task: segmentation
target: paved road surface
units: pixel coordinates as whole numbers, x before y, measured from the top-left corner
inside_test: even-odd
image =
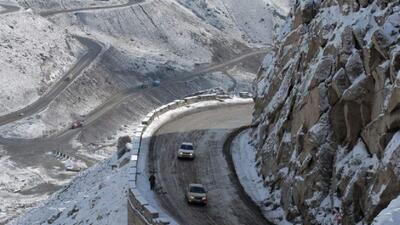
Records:
[[[3,14],[5,14],[15,12],[20,10],[20,7],[13,5],[9,5],[0,3],[0,6],[6,10],[4,10],[0,11],[0,15]]]
[[[63,130],[51,136],[44,138],[27,139],[11,138],[4,138],[0,137],[0,144],[9,150],[9,153],[13,161],[21,162],[25,165],[33,166],[40,162],[46,162],[44,166],[47,168],[53,167],[53,162],[49,162],[48,157],[46,153],[54,149],[60,150],[72,156],[76,156],[70,143],[71,140],[75,138],[93,124],[104,118],[110,110],[112,110],[129,98],[138,98],[142,96],[146,98],[150,98],[154,95],[159,95],[167,87],[173,84],[177,89],[180,86],[185,85],[185,82],[203,74],[199,72],[189,73],[179,79],[173,79],[162,81],[160,87],[150,87],[146,89],[142,89],[135,87],[126,90],[113,96],[107,101],[88,114],[86,115],[83,128],[73,129],[75,130],[67,129]],[[23,109],[25,113],[22,117],[18,117],[18,112],[13,113],[0,118],[0,124],[6,123],[4,117],[9,117],[8,122],[13,121],[32,115],[37,112],[40,108],[28,106],[27,108]],[[220,68],[216,65],[212,65],[213,71],[215,71],[224,67],[238,63],[236,58],[228,61],[229,63],[222,63]],[[45,102],[48,104],[57,96],[48,96],[43,99],[39,99],[43,107],[47,106]],[[246,54],[246,58],[239,56],[241,63],[249,57],[260,54],[257,50],[254,54]],[[93,161],[89,159],[81,159],[92,165]],[[206,68],[205,71],[211,71]]]
[[[40,15],[46,17],[58,14],[74,12],[83,11],[92,10],[109,9],[126,7],[141,3],[145,2],[143,1],[145,0],[129,0],[127,3],[119,5],[103,6],[88,7],[72,9],[50,10],[52,11],[50,11],[40,12]]]
[[[242,106],[226,110],[221,118],[220,110],[214,119],[208,119],[209,114],[190,119],[184,123],[187,136],[199,143],[198,147],[203,149],[194,162],[177,162],[174,155],[175,151],[164,151],[165,156],[170,157],[174,164],[164,172],[159,174],[166,184],[165,188],[170,189],[169,194],[161,197],[160,201],[173,207],[180,207],[180,211],[175,211],[178,220],[186,224],[268,224],[263,218],[254,204],[243,197],[243,193],[237,194],[241,190],[236,183],[230,180],[234,179],[222,153],[222,146],[224,137],[231,129],[249,123],[251,116],[251,106]],[[4,139],[0,138],[0,143],[13,150],[11,154],[12,159],[20,161],[26,166],[37,166],[38,162],[42,163],[45,168],[59,167],[57,161],[48,160],[48,156],[42,154],[53,149],[70,149],[70,141],[80,133],[82,129],[60,131],[57,135],[44,139],[40,138],[32,140]],[[71,77],[67,80],[63,79],[58,82],[36,102],[18,111],[0,117],[0,126],[35,114],[46,108],[50,102],[66,88],[101,52],[102,46],[88,38],[78,37],[79,41],[88,47],[88,51],[71,70],[66,73],[64,77]],[[189,73],[182,78],[163,81],[160,87],[152,87],[144,90],[134,87],[114,96],[108,101],[92,112],[86,118],[86,127],[95,122],[127,98],[138,95],[150,95],[164,86],[174,83],[182,83],[198,76],[225,68],[243,62],[254,56],[266,53],[269,50],[258,50],[237,57],[231,60],[196,71]],[[210,192],[210,205],[206,208],[189,207],[183,203],[183,184],[187,182],[193,182],[194,180],[205,183]],[[126,7],[144,2],[144,0],[130,0],[125,4],[117,5],[58,10],[42,12],[41,16],[51,16],[56,14],[90,10],[108,9]],[[19,7],[1,5],[7,10],[0,12],[0,14],[9,13],[19,10]],[[155,147],[162,147],[159,141],[162,137],[155,141]],[[57,189],[57,187],[45,187],[46,192]],[[163,166],[167,162],[158,160],[158,166]],[[171,198],[174,190],[179,198]],[[183,140],[184,134],[175,134]],[[189,128],[196,128],[201,130],[189,131]],[[175,176],[165,176],[168,171]],[[170,145],[174,144],[172,139],[168,139]],[[212,128],[208,125],[218,125]],[[208,149],[204,146],[214,146]],[[189,223],[185,218],[189,216]],[[81,159],[88,162],[90,159]],[[174,180],[178,183],[170,183]]]
[[[36,101],[30,105],[17,111],[11,113],[0,117],[0,126],[9,123],[16,121],[22,118],[31,116],[47,107],[49,103],[61,93],[68,85],[72,83],[89,64],[98,56],[102,49],[102,46],[96,42],[86,38],[82,37],[76,37],[81,43],[85,45],[88,49],[87,53],[82,57],[79,60],[60,80],[51,87],[49,91],[48,91]],[[65,78],[69,77],[69,79]]]
[[[224,140],[233,129],[250,124],[253,104],[242,104],[209,110],[180,118],[163,126],[151,140],[148,170],[156,172],[157,179],[165,194],[157,194],[158,200],[162,207],[182,225],[253,225],[270,224],[262,215],[258,208],[243,192],[235,175],[224,156],[223,149]],[[207,207],[193,206],[186,204],[184,197],[184,190],[187,185],[192,182],[204,184],[208,191],[209,203]],[[179,144],[185,141],[193,141],[196,149],[196,159],[192,161],[186,161],[178,160],[176,154]]]
[[[141,89],[139,86],[130,88],[118,93],[111,97],[104,103],[85,116],[84,128],[85,127],[92,124],[99,120],[105,114],[120,104],[128,98],[137,97],[141,94],[150,94],[160,88],[173,84],[184,84],[184,83],[194,79],[199,76],[216,71],[228,66],[232,66],[253,57],[261,54],[265,54],[268,50],[259,50],[239,56],[238,57],[216,65],[212,65],[204,69],[190,73],[184,76],[167,80],[161,82],[160,86],[156,87],[151,86],[146,89]],[[83,43],[91,49],[69,73],[64,76],[70,74],[74,76],[69,82],[62,80],[36,102],[22,109],[7,115],[0,117],[0,126],[12,122],[16,121],[22,118],[31,116],[43,109],[64,89],[74,80],[84,68],[83,66],[88,65],[98,54],[101,50],[101,46],[89,39],[84,38],[83,40],[88,41]],[[0,137],[0,144],[15,143],[19,143],[21,139],[9,139]],[[68,130],[58,132],[55,136],[60,136],[66,133],[72,133]],[[76,132],[81,129],[77,129],[71,132]],[[24,116],[19,116],[22,112]],[[30,142],[35,141],[33,138]]]

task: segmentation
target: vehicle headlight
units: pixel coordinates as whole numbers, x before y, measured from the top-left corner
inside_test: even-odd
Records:
[[[177,154],[181,155],[184,153],[180,152]]]
[[[192,153],[188,154],[191,156],[194,154]]]
[[[202,199],[203,201],[207,200],[207,197],[203,197]]]
[[[188,197],[192,200],[195,198],[192,196]]]

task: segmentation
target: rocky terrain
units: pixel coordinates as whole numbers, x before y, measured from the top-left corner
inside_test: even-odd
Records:
[[[272,211],[282,210],[287,220],[297,224],[332,224],[338,221],[345,225],[372,223],[375,217],[395,198],[400,194],[400,171],[398,166],[400,158],[400,8],[400,2],[396,0],[377,0],[373,1],[357,0],[298,0],[291,11],[291,20],[282,28],[275,51],[267,56],[254,84],[256,104],[253,123],[259,124],[252,132],[253,143],[257,146],[257,166],[269,191],[265,205]],[[284,218],[274,218],[278,222]]]
[[[270,46],[276,21],[281,21],[280,17],[273,18],[271,5],[275,5],[277,1],[254,0],[250,5],[239,0],[165,1],[161,0],[132,1],[114,0],[105,1],[45,0],[5,0],[0,11],[0,61],[2,65],[0,72],[0,165],[0,224],[4,224],[14,219],[13,224],[33,224],[42,223],[60,211],[75,211],[74,206],[81,205],[79,220],[98,209],[104,219],[112,211],[122,218],[126,218],[125,203],[124,175],[122,171],[111,181],[112,171],[102,171],[108,161],[102,163],[87,172],[92,179],[81,183],[79,177],[69,185],[63,188],[77,173],[113,155],[118,136],[131,134],[143,116],[158,106],[194,93],[218,87],[229,93],[250,90],[250,81],[254,78],[261,59]],[[120,184],[111,185],[115,195],[102,196],[110,189],[98,193],[97,184],[113,183],[116,178]],[[92,199],[102,199],[92,206],[86,208],[87,195]],[[65,215],[62,223],[73,224],[78,220]],[[70,129],[74,121],[83,121],[83,128]],[[95,218],[89,218],[97,224],[110,224],[110,218],[99,221]],[[109,198],[121,199],[111,207]],[[14,5],[18,10],[7,10],[6,5]],[[247,14],[249,7],[258,9],[251,14]],[[152,87],[154,80],[160,81],[160,86]],[[14,218],[28,211],[19,221]],[[274,13],[284,13],[282,6]],[[147,84],[149,88],[140,88],[142,84]],[[75,194],[80,188],[80,196]],[[20,114],[19,109],[27,110]],[[115,223],[125,224],[123,220]],[[77,169],[70,172],[67,168]],[[73,190],[68,186],[77,186]]]

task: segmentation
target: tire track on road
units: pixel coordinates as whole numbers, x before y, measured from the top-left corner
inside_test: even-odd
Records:
[[[233,139],[232,130],[251,122],[252,103],[244,105],[232,105],[221,108],[215,108],[180,117],[162,126],[150,139],[149,157],[147,163],[147,167],[154,170],[158,181],[166,193],[165,195],[156,195],[157,201],[164,210],[181,224],[202,225],[262,225],[272,225],[265,219],[257,205],[248,197],[240,183],[232,174],[235,174],[234,167],[229,166],[229,162],[226,157],[229,140]],[[202,183],[208,190],[209,204],[204,208],[188,205],[182,197],[186,186],[194,182]],[[183,141],[192,141],[196,147],[196,157],[194,161],[177,161],[176,156],[176,150]]]

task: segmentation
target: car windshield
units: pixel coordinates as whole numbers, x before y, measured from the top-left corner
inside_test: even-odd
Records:
[[[190,186],[190,192],[195,193],[206,193],[204,189],[204,188],[196,186],[192,186],[191,188]]]
[[[188,150],[193,150],[193,146],[191,145],[181,145],[181,149]]]

